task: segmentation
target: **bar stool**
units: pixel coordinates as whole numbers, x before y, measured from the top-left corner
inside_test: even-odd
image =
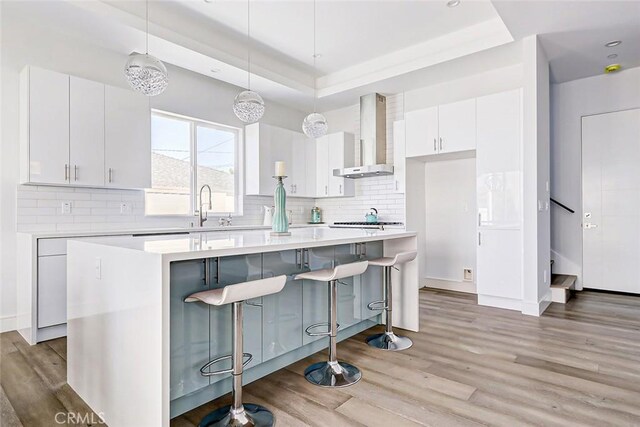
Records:
[[[360,380],[362,375],[358,368],[348,363],[337,360],[337,331],[339,326],[337,322],[337,284],[340,279],[357,275],[364,273],[368,266],[368,261],[362,261],[339,265],[333,268],[319,270],[307,272],[296,275],[295,280],[310,280],[329,283],[329,319],[327,332],[312,332],[313,329],[322,326],[327,326],[327,323],[314,324],[306,328],[305,332],[310,336],[330,336],[329,361],[316,363],[308,367],[305,371],[305,378],[310,382],[316,385],[326,387],[345,387],[354,384]]]
[[[248,426],[264,427],[274,425],[275,419],[271,411],[260,405],[252,404],[242,404],[242,380],[243,368],[252,360],[252,355],[248,353],[243,353],[243,302],[249,299],[256,298],[280,292],[284,287],[286,280],[286,275],[234,284],[221,288],[194,293],[185,299],[185,303],[200,302],[211,305],[220,306],[232,303],[233,348],[231,355],[220,357],[210,361],[199,370],[203,376],[208,376],[231,373],[233,378],[232,391],[233,404],[220,408],[209,414],[201,421],[199,427]],[[210,371],[209,368],[216,363],[232,359],[232,369]]]
[[[394,257],[384,257],[373,260],[369,260],[369,264],[375,266],[383,267],[383,300],[369,303],[367,307],[371,310],[384,310],[386,323],[385,332],[381,334],[377,334],[367,337],[366,342],[370,346],[385,350],[395,351],[399,351],[407,349],[411,347],[413,343],[409,338],[401,336],[395,335],[392,328],[392,295],[391,268],[398,270],[397,265],[412,261],[416,258],[418,252],[414,251],[397,253]]]

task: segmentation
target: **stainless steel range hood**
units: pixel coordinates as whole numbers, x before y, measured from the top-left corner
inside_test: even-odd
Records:
[[[360,178],[393,174],[393,166],[386,164],[386,97],[376,93],[365,95],[360,98],[360,166],[342,169],[334,169],[333,175],[349,178]]]

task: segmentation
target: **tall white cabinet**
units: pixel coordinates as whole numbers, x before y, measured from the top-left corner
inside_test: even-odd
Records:
[[[21,137],[20,181],[24,184],[129,188],[146,188],[151,186],[151,148],[150,111],[148,98],[135,92],[56,72],[28,66],[21,73],[21,96],[20,115]]]
[[[477,143],[476,160],[478,221],[477,276],[477,288],[479,304],[489,305],[515,309],[520,309],[522,296],[522,164],[521,156],[522,148],[522,95],[520,89],[482,97],[477,99]]]

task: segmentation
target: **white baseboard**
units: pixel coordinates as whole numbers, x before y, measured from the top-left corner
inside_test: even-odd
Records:
[[[519,300],[508,298],[484,295],[478,294],[478,304],[480,305],[493,307],[507,309],[511,310],[522,311],[523,307],[523,304],[521,300]]]
[[[0,319],[0,333],[5,332],[12,331],[16,330],[17,326],[17,318],[14,314],[14,316],[5,316],[1,318]]]
[[[476,294],[477,292],[475,283],[471,282],[465,282],[448,280],[429,278],[425,278],[421,280],[422,287],[438,289],[442,289],[455,291],[467,293]]]
[[[552,292],[550,288],[544,296],[538,303],[534,302],[522,301],[522,313],[526,315],[534,316],[539,317],[548,308],[552,301]]]

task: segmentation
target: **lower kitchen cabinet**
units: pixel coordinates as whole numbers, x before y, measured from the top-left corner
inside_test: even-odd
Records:
[[[328,283],[309,280],[304,280],[302,285],[303,289],[303,297],[302,301],[303,313],[303,330],[313,324],[322,323],[327,323],[329,319],[329,308],[328,299],[329,292]],[[321,247],[319,248],[308,249],[308,265],[309,269],[316,270],[328,268],[332,268],[334,264],[334,247]],[[315,341],[327,337],[312,337],[303,332],[302,340],[305,345]],[[313,331],[318,332],[327,331],[327,328],[319,327]]]
[[[362,318],[361,303],[361,281],[359,276],[343,278],[338,283],[338,321],[341,330],[359,322]],[[357,251],[355,243],[350,245],[341,245],[335,247],[335,261],[336,265],[345,264],[356,262],[361,260],[360,256],[356,253]]]
[[[67,306],[66,299],[66,263],[67,259],[66,255],[55,255],[51,256],[38,256],[38,307],[37,324],[38,328],[42,328],[67,323],[66,310]]]
[[[361,295],[360,299],[361,303],[362,319],[369,319],[382,313],[382,310],[370,310],[367,306],[369,303],[382,300],[383,296],[382,268],[369,265],[368,269],[356,279],[360,282]],[[377,259],[383,256],[383,242],[371,242],[364,245],[360,249],[363,254],[363,258],[369,260]]]
[[[262,310],[263,318],[263,335],[262,339],[263,349],[263,362],[302,346],[303,324],[302,314],[303,310],[302,300],[303,288],[301,282],[293,280],[293,275],[300,272],[296,250],[288,251],[269,253],[263,254],[264,274],[265,278],[281,275],[288,275],[288,279],[283,290],[279,293],[266,296],[262,298],[263,302]]]

